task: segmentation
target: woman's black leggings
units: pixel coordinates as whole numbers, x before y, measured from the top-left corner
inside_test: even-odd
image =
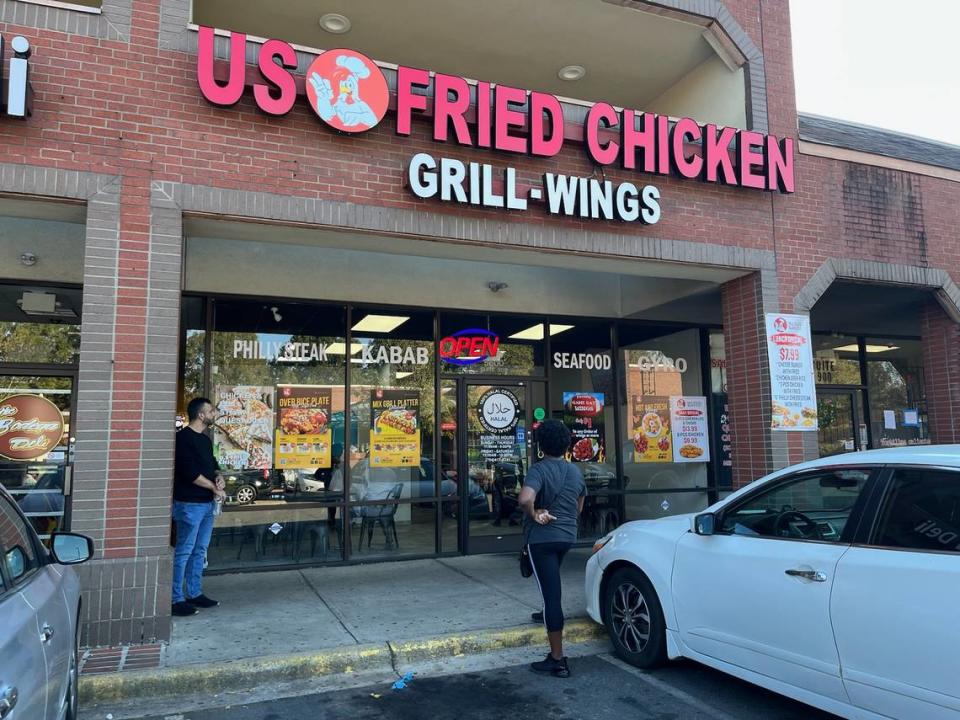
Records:
[[[536,580],[539,586],[543,601],[544,624],[548,632],[561,631],[565,625],[561,603],[561,585],[560,568],[564,558],[573,543],[566,542],[549,542],[528,545],[528,551]]]

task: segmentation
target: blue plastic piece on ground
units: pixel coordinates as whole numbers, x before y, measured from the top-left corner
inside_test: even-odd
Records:
[[[413,680],[414,674],[412,673],[407,673],[400,679],[394,682],[392,686],[392,690],[402,690],[407,687],[409,682]]]

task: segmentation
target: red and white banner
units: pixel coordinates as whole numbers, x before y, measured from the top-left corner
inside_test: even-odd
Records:
[[[799,315],[768,313],[766,317],[766,330],[771,382],[772,429],[784,431],[814,431],[818,430],[817,406],[809,315]]]

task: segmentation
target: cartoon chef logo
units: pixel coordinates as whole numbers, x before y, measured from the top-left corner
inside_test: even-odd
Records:
[[[333,49],[325,52],[316,58],[307,70],[307,93],[311,106],[321,119],[336,130],[349,133],[363,132],[376,126],[386,113],[389,97],[387,82],[380,68],[371,60],[364,55],[351,50]]]

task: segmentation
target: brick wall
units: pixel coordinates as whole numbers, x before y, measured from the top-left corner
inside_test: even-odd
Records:
[[[921,330],[924,370],[925,389],[931,438],[936,443],[960,443],[960,324],[953,321],[936,301],[931,300],[924,307],[921,320]]]

